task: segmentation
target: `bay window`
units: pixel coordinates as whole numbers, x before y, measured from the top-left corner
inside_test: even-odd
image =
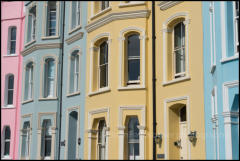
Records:
[[[239,53],[239,34],[238,36],[239,32],[239,1],[235,1],[233,2],[234,4],[233,3],[234,11],[234,18],[233,16],[234,20],[234,24],[235,36],[235,53]]]
[[[140,82],[140,45],[139,34],[131,34],[133,35],[128,36],[126,41],[127,51],[127,67],[128,75],[127,84],[139,84]]]
[[[32,99],[33,85],[33,63],[31,62],[27,64],[25,74],[25,89],[24,89],[25,91],[24,96],[24,100],[28,100]]]
[[[99,86],[100,88],[107,87],[108,85],[108,45],[106,41],[105,41],[100,45],[99,64]]]
[[[55,60],[53,58],[49,58],[45,60],[45,68],[44,72],[45,76],[44,81],[44,96],[45,98],[49,97],[53,97],[54,96],[55,76]]]
[[[175,60],[173,60],[175,68],[174,69],[174,77],[177,78],[185,76],[185,25],[181,22],[176,25],[175,24],[174,31],[174,40],[173,59]]]
[[[31,41],[35,40],[36,32],[36,6],[33,7],[29,9],[28,18],[28,27],[27,38],[27,42],[31,42]]]
[[[56,10],[56,1],[50,1],[48,2],[47,11],[47,36],[52,36],[56,35],[56,15],[57,17]]]

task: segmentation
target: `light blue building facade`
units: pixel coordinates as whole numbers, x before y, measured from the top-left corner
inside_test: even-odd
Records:
[[[21,54],[23,55],[23,82],[22,87],[23,93],[21,111],[21,122],[20,127],[21,131],[19,149],[19,159],[83,159],[84,114],[85,72],[86,35],[84,29],[86,22],[87,6],[87,2],[39,1],[32,1],[30,2],[25,2],[26,12],[24,49]]]
[[[208,2],[202,2],[203,33],[204,33],[203,39],[204,71],[204,94],[205,116],[205,126],[206,148],[206,159],[239,159],[239,40],[238,36],[239,32],[238,26],[239,6],[239,2],[233,1],[223,2],[225,1],[210,1]]]

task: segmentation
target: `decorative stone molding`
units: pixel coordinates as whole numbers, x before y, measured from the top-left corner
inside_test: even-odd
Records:
[[[37,50],[42,49],[50,49],[57,48],[61,48],[62,43],[50,43],[46,44],[35,44],[32,46],[28,48],[23,50],[21,53],[22,56],[25,56]]]
[[[82,39],[83,35],[83,32],[80,32],[72,36],[65,40],[68,45],[69,45],[74,42],[80,39]]]
[[[161,10],[166,10],[184,1],[162,1],[157,5],[159,6]]]
[[[137,18],[148,18],[150,14],[150,11],[148,10],[139,10],[137,11],[122,12],[118,13],[112,13],[100,19],[95,21],[92,23],[88,24],[85,28],[87,31],[89,33],[95,30],[100,27],[109,23],[116,20],[128,19]]]

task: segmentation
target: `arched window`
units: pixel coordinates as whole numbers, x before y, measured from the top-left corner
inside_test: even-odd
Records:
[[[21,158],[29,158],[30,144],[30,123],[31,122],[28,121],[24,122],[22,132],[22,141],[21,154]]]
[[[71,55],[70,61],[71,59],[70,65],[71,63],[70,68],[70,76],[69,87],[70,87],[69,91],[70,93],[74,93],[78,91],[79,89],[79,78],[80,80],[79,75],[80,77],[79,68],[79,50],[75,50]]]
[[[139,130],[137,126],[139,125],[139,122],[137,117],[131,117],[129,118],[128,127],[128,159],[131,160],[135,160],[139,159],[140,155],[139,154]]]
[[[106,125],[105,120],[101,120],[99,121],[98,132],[98,158],[99,160],[103,160],[105,159],[106,143]]]
[[[13,104],[13,100],[14,86],[14,75],[8,75],[6,78],[6,88],[5,103],[7,105],[11,105]]]
[[[49,119],[45,119],[42,124],[42,131],[41,146],[41,157],[44,159],[50,159],[51,153],[52,140],[51,125],[51,120]]]
[[[175,74],[174,72],[174,77],[176,78],[180,77],[185,76],[185,26],[183,22],[180,22],[174,26],[174,47],[173,51],[174,57],[173,55],[174,60],[173,60],[175,68],[174,67]]]
[[[108,45],[106,41],[104,41],[100,46],[100,54],[99,58],[100,56],[99,63],[99,84],[100,88],[107,87],[108,85]]]
[[[8,127],[7,125],[4,129],[3,135],[4,139],[3,142],[4,140],[3,147],[3,153],[4,157],[9,157],[10,151],[10,145],[11,133],[9,125]]]
[[[18,29],[14,26],[12,27],[10,27],[8,33],[8,55],[15,54],[16,52],[16,33],[17,35],[16,31],[17,33],[16,29]]]
[[[49,97],[53,97],[54,95],[55,75],[55,60],[53,58],[49,58],[45,60],[45,69],[44,73],[45,75],[44,82],[45,80],[44,85],[44,96],[45,98]]]
[[[25,87],[24,92],[25,90],[24,95],[24,100],[28,100],[32,99],[33,85],[33,63],[31,62],[26,65],[25,78]]]
[[[128,36],[126,40],[127,42],[126,47],[127,45],[127,62],[128,80],[127,84],[139,84],[140,82],[140,43],[139,34],[132,34]]]
[[[56,1],[49,1],[47,6],[47,36],[55,36],[56,34],[56,15],[57,17],[56,10]]]

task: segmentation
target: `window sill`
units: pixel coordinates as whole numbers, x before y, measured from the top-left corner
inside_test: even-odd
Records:
[[[19,55],[15,54],[10,54],[12,55],[3,55],[3,57],[17,57]]]
[[[188,76],[186,77],[184,77],[176,79],[166,82],[162,83],[163,87],[164,86],[176,83],[188,80],[192,79]]]
[[[239,59],[239,54],[238,53],[233,56],[224,58],[223,58],[219,61],[222,63],[224,63],[232,60]]]
[[[0,159],[5,160],[11,160],[11,157],[9,156],[4,156]]]
[[[45,37],[41,37],[42,40],[46,40],[55,39],[59,39],[61,37],[59,36],[49,36]]]
[[[80,95],[80,91],[77,92],[68,94],[67,93],[67,97],[75,96],[76,95]]]
[[[78,30],[82,28],[82,26],[80,25],[76,27],[68,32],[69,35]]]
[[[113,10],[111,9],[113,8],[109,7],[107,8],[104,10],[103,10],[91,17],[90,16],[90,20],[92,20],[106,13],[107,12]]]
[[[145,86],[135,85],[129,85],[125,87],[119,87],[118,89],[119,91],[128,90],[139,90],[146,89]]]
[[[42,101],[53,100],[57,100],[59,98],[55,97],[51,97],[47,98],[40,98],[37,100]]]
[[[2,106],[2,109],[12,109],[16,107],[13,105],[5,105],[7,106]]]
[[[25,103],[33,102],[33,99],[29,100],[26,100],[21,103],[23,104],[27,104]]]
[[[144,2],[131,2],[129,3],[121,3],[119,4],[119,8],[127,7],[134,6],[143,5],[146,3]]]
[[[216,65],[215,64],[211,66],[211,68],[210,72],[213,73],[214,73],[215,69],[216,69]]]
[[[100,90],[95,92],[91,92],[87,95],[90,96],[91,96],[103,93],[111,91],[112,90],[108,87],[104,87],[106,88],[98,89]]]
[[[36,40],[33,40],[24,45],[25,47],[25,48],[30,45],[36,42]]]

